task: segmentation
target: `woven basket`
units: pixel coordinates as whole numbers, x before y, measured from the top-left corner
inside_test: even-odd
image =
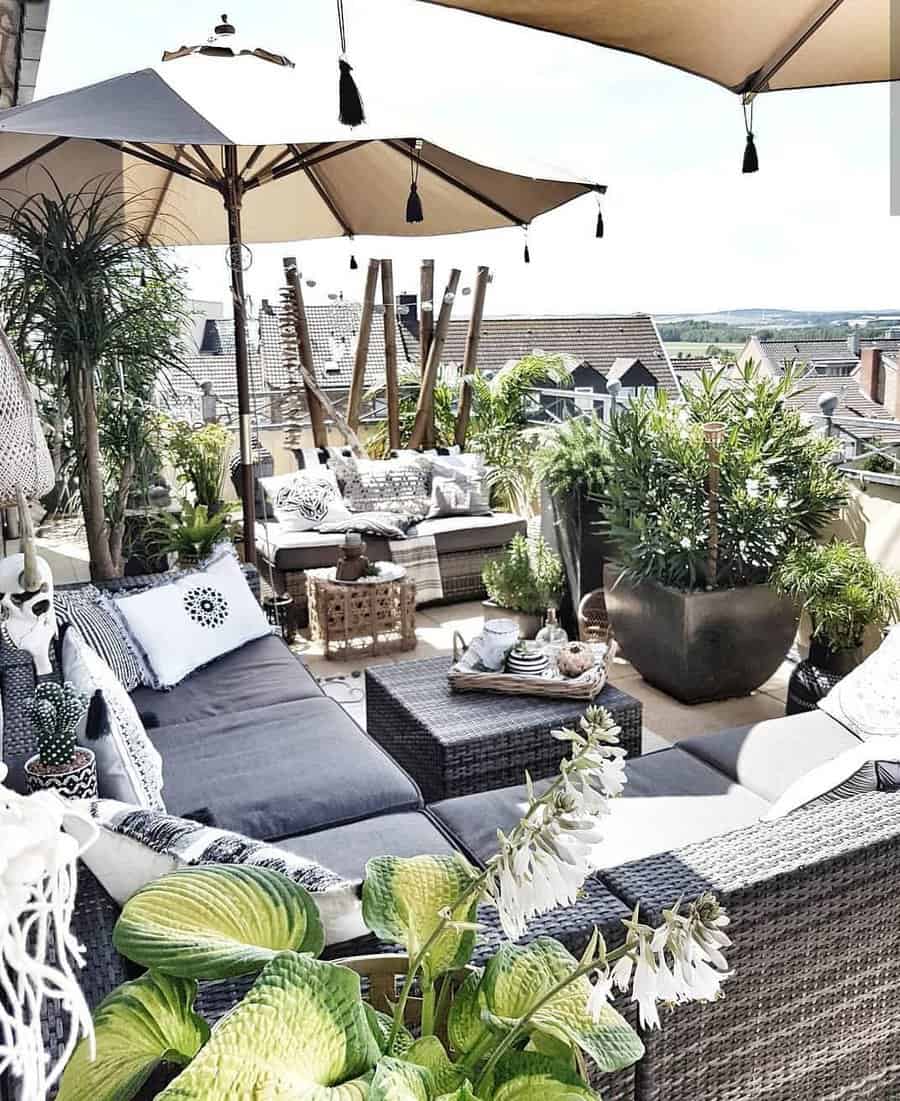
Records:
[[[404,954],[377,954],[377,955],[349,957],[333,961],[361,975],[363,998],[375,1009],[389,1015],[397,1001],[407,973],[409,958]],[[405,1024],[415,1035],[421,1022],[421,998],[413,987],[414,993],[408,998],[405,1014]],[[435,1020],[435,1033],[446,1042],[446,1019],[450,999],[446,999],[444,1012]],[[453,972],[448,976],[454,990],[459,988],[472,969],[471,967]]]
[[[448,680],[452,689],[459,691],[485,691],[503,694],[536,696],[552,698],[592,700],[601,693],[607,682],[609,669],[617,649],[616,643],[612,640],[606,650],[602,662],[596,665],[589,676],[575,680],[490,672],[478,672],[462,670],[457,665],[466,648],[466,644],[458,632],[454,632],[454,663],[448,674]]]

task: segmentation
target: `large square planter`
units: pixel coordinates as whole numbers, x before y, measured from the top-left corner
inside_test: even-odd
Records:
[[[607,608],[613,632],[623,654],[648,682],[684,703],[696,703],[747,695],[773,676],[794,640],[798,617],[792,599],[779,596],[765,584],[727,590],[684,592],[650,581],[631,581],[617,564],[609,563],[604,570]]]

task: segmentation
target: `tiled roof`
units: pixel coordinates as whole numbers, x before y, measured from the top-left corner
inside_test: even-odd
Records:
[[[774,366],[779,367],[792,360],[804,365],[821,364],[854,364],[859,360],[850,350],[846,339],[831,339],[827,340],[793,341],[761,341],[760,345],[765,355]],[[864,339],[860,341],[860,349],[878,347],[887,352],[894,353],[900,351],[900,340],[881,338],[877,339]]]
[[[678,384],[652,318],[645,314],[630,315],[484,318],[478,360],[480,370],[493,373],[507,362],[532,354],[536,349],[549,353],[568,353],[606,376],[617,358],[638,359],[654,376],[661,387],[674,396],[680,393]],[[463,360],[468,320],[451,320],[443,360],[459,363]]]
[[[821,395],[828,392],[835,394],[839,400],[835,413],[837,418],[855,416],[872,419],[891,419],[883,406],[873,401],[860,390],[857,379],[849,377],[840,377],[816,375],[807,375],[798,384],[798,392],[789,398],[788,402],[791,406],[808,415],[821,416],[818,400]]]

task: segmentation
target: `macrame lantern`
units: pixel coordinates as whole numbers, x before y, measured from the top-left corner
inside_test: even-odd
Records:
[[[15,506],[18,510],[22,552],[0,559],[0,612],[5,635],[14,646],[31,653],[39,676],[52,672],[49,655],[50,645],[56,631],[53,603],[53,578],[48,562],[36,555],[33,525],[27,501],[47,494],[54,484],[54,471],[31,391],[20,362],[5,333],[0,328],[0,508]]]

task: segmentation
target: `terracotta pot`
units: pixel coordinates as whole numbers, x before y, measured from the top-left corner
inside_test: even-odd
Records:
[[[40,764],[40,755],[33,755],[24,765],[29,788],[32,793],[43,790],[56,790],[63,798],[76,799],[93,799],[97,797],[97,775],[95,754],[89,749],[78,746],[73,764],[43,768]]]
[[[606,600],[611,626],[622,653],[648,682],[687,704],[747,695],[774,675],[794,640],[798,616],[793,602],[763,584],[725,590],[684,592],[650,581],[634,582],[622,573],[621,565],[608,564],[604,572]]]
[[[519,639],[533,640],[542,624],[540,615],[510,610],[512,609],[503,608],[491,601],[483,601],[482,606],[484,610],[484,621],[501,618],[515,621],[519,628]]]

